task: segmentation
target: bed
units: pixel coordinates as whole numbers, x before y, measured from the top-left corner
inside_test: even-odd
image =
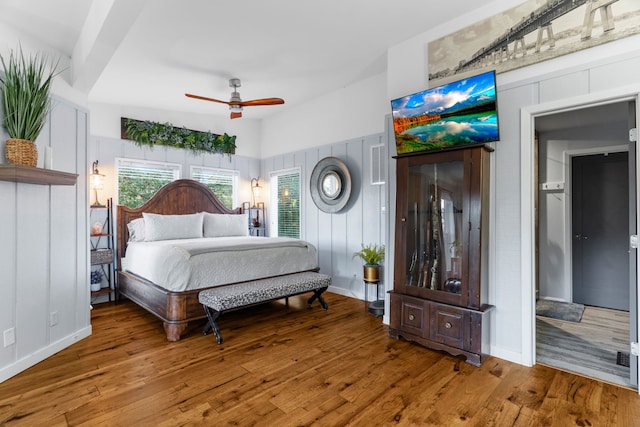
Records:
[[[162,320],[167,339],[171,341],[178,341],[187,328],[189,322],[204,319],[206,315],[198,299],[198,295],[202,290],[254,280],[307,271],[318,271],[317,256],[314,246],[294,238],[290,246],[282,239],[265,237],[219,236],[206,230],[213,230],[207,221],[214,218],[217,226],[223,218],[236,224],[242,219],[234,215],[243,215],[242,208],[232,210],[225,207],[208,187],[196,181],[182,178],[164,186],[145,205],[134,209],[123,206],[117,206],[117,235],[118,273],[117,290],[118,298],[126,297]],[[193,236],[165,236],[163,231],[148,242],[135,237],[136,229],[131,222],[140,223],[143,217],[148,232],[151,225],[160,224],[176,215],[190,221],[193,216],[204,215],[205,236],[214,237],[200,238]],[[151,246],[151,251],[160,257],[156,264],[165,266],[164,271],[154,275],[146,270],[153,262],[145,246]],[[186,267],[169,257],[168,252],[174,252],[191,264]],[[203,249],[210,240],[214,245],[225,244],[232,245],[230,249]],[[134,262],[136,258],[149,260],[139,269]],[[248,222],[243,214],[244,227],[248,231]],[[218,272],[211,270],[223,265]],[[209,268],[204,273],[199,268]],[[227,267],[235,272],[224,271]],[[188,269],[188,273],[182,273],[184,268]]]

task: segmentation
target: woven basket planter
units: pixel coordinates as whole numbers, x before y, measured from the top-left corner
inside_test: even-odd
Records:
[[[37,165],[38,155],[37,148],[34,142],[22,139],[11,138],[6,141],[5,150],[5,156],[7,161],[14,164],[34,167]]]

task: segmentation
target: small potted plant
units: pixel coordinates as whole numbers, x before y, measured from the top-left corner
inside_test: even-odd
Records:
[[[2,100],[3,114],[3,124],[9,136],[5,146],[5,156],[7,161],[19,165],[36,166],[38,155],[36,146],[34,142],[40,133],[43,127],[51,107],[49,93],[53,78],[56,74],[57,62],[48,66],[47,56],[41,54],[25,57],[21,47],[18,52],[11,51],[7,60],[0,55],[0,62],[3,68],[4,75],[0,77],[0,96]]]
[[[99,291],[101,288],[101,284],[103,275],[101,271],[99,270],[93,270],[92,272],[91,270],[90,283],[91,283],[90,288],[92,292]]]
[[[361,250],[354,253],[352,258],[358,257],[365,263],[364,267],[364,281],[370,283],[375,283],[379,282],[379,272],[380,262],[384,259],[385,253],[384,245],[372,244],[365,245],[361,243]]]

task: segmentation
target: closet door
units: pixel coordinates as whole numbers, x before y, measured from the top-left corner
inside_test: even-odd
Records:
[[[572,234],[573,302],[589,305],[628,311],[629,307],[629,240],[628,152],[578,156],[572,158]]]

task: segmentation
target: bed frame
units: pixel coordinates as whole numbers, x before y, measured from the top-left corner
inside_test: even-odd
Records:
[[[117,206],[117,252],[118,256],[117,261],[117,298],[126,297],[156,316],[162,320],[168,341],[178,341],[181,335],[186,329],[189,322],[205,318],[205,313],[202,306],[198,300],[198,293],[204,289],[175,292],[166,290],[136,275],[122,271],[121,260],[126,251],[129,234],[127,225],[130,221],[142,217],[142,212],[162,214],[191,214],[204,211],[212,213],[233,214],[241,214],[243,209],[239,208],[232,210],[226,208],[208,187],[196,181],[187,179],[179,179],[164,186],[145,204],[141,208],[132,209],[125,206]]]

